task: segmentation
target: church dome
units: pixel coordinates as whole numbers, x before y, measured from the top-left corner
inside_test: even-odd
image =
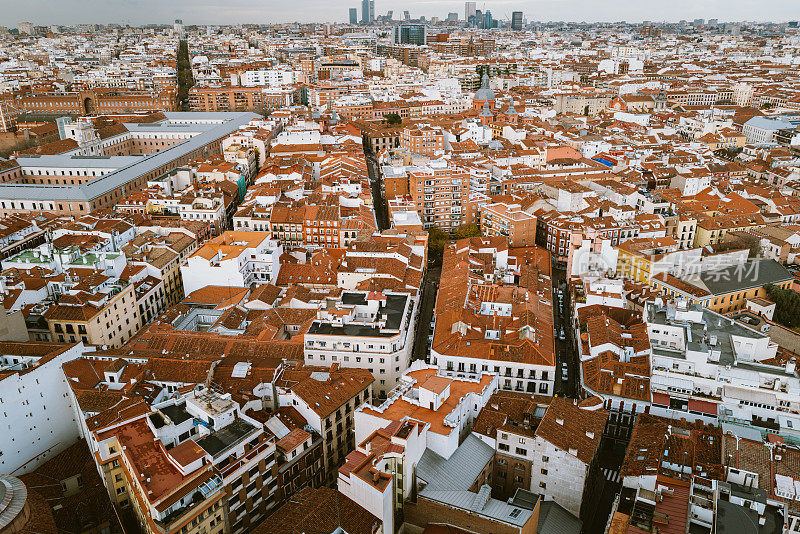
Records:
[[[494,101],[496,97],[494,92],[490,89],[489,84],[489,76],[485,73],[482,78],[481,88],[474,94],[473,100],[484,101]]]

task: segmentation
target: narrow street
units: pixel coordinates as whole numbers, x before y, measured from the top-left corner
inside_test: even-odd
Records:
[[[566,283],[564,270],[554,266],[552,270],[554,331],[556,361],[555,394],[567,397],[577,397],[579,389],[577,359],[573,349],[571,326],[571,313],[568,289]],[[566,364],[567,378],[565,381],[563,371]],[[563,328],[564,339],[560,339]],[[559,290],[562,297],[559,301]]]
[[[585,534],[603,534],[615,499],[621,488],[620,470],[628,443],[627,439],[620,439],[609,435],[605,431],[600,444],[600,449],[598,453],[597,476],[602,479],[597,491],[593,492],[588,508],[589,514],[585,519]]]
[[[423,278],[421,299],[414,344],[412,352],[412,361],[422,359],[427,360],[430,352],[430,347],[428,341],[429,336],[432,335],[430,325],[435,303],[437,291],[441,273],[441,267],[431,267],[426,270]]]
[[[375,154],[365,145],[364,150],[369,176],[370,185],[373,201],[373,207],[375,214],[377,224],[380,231],[388,229],[390,227],[388,219],[388,209],[381,189],[381,183],[380,168]]]

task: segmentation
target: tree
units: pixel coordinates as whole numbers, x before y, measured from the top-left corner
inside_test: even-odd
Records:
[[[383,117],[387,124],[392,125],[398,125],[402,124],[402,119],[399,114],[395,113],[384,114]]]
[[[481,231],[479,225],[474,223],[467,224],[459,225],[454,231],[452,236],[456,239],[460,239],[482,236]]]
[[[178,98],[179,104],[185,108],[185,102],[188,97],[189,91],[195,83],[192,72],[189,58],[188,43],[186,40],[180,40],[179,43],[176,60],[177,77],[178,85]]]
[[[789,289],[784,289],[770,284],[765,287],[768,298],[776,304],[775,312],[773,320],[778,323],[789,328],[795,329],[800,327],[800,294],[793,290]]]
[[[445,233],[437,227],[433,227],[428,230],[428,247],[429,261],[433,264],[441,264],[444,249],[450,241],[449,235]]]
[[[748,258],[756,258],[761,257],[762,254],[760,238],[751,234],[737,233],[726,235],[725,241],[716,245],[715,247],[718,252],[723,252],[740,249],[748,249]]]

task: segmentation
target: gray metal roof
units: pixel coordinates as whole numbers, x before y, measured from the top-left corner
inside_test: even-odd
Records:
[[[708,291],[714,295],[725,294],[734,291],[747,289],[792,280],[793,276],[779,263],[772,259],[754,259],[738,264],[719,269],[704,271],[699,274],[699,279]]]
[[[776,130],[788,128],[793,128],[792,123],[782,117],[755,116],[744,123],[744,125],[766,130]]]
[[[235,131],[240,127],[262,116],[252,113],[244,112],[197,113],[187,112],[165,113],[167,120],[161,123],[162,131],[167,131],[175,124],[185,121],[203,121],[212,126],[184,142],[166,148],[162,151],[145,156],[136,162],[80,185],[10,184],[0,184],[0,199],[39,201],[70,201],[85,202],[101,197],[123,185],[151,172]],[[194,126],[198,130],[204,130],[201,126]]]
[[[581,520],[573,515],[559,504],[554,501],[543,501],[540,506],[537,532],[540,534],[580,534],[583,525]]]
[[[448,460],[429,449],[424,452],[417,466],[417,476],[427,484],[426,489],[461,490],[466,490],[472,485],[488,462],[492,461],[494,454],[493,448],[472,434],[469,434]]]
[[[439,502],[452,507],[464,509],[487,518],[521,527],[529,521],[533,510],[491,498],[489,486],[483,486],[477,494],[469,490],[484,468],[494,458],[494,449],[473,434],[469,434],[464,441],[449,458],[445,459],[429,449],[424,452],[417,466],[417,477],[427,484],[419,494],[423,498]]]

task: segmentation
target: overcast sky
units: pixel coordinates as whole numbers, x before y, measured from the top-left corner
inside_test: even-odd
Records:
[[[21,21],[29,21],[35,24],[117,23],[136,25],[151,23],[168,23],[177,18],[182,18],[185,24],[214,24],[346,21],[349,7],[358,7],[361,16],[359,0],[0,0],[0,25],[13,28]],[[508,19],[513,10],[521,10],[528,20],[603,21],[677,21],[681,19],[714,18],[724,21],[772,21],[781,22],[800,19],[800,0],[511,0],[477,1],[478,9],[490,9],[496,19]],[[375,0],[375,15],[384,15],[390,9],[394,10],[394,19],[400,18],[403,10],[409,10],[412,17],[446,17],[448,12],[457,12],[463,19],[465,2],[459,0]]]

